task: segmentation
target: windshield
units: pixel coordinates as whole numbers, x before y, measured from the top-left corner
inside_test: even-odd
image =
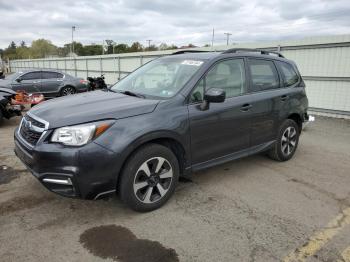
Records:
[[[174,96],[200,68],[204,62],[203,60],[180,59],[171,57],[172,58],[165,58],[154,60],[148,63],[121,80],[111,87],[111,90],[119,92],[131,92],[145,96],[167,98]]]

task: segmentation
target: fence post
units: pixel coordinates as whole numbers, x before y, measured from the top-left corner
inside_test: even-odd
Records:
[[[76,57],[74,57],[74,65],[75,77],[77,77],[77,70]]]
[[[88,64],[88,58],[85,59],[86,73],[86,79],[89,75],[89,71]]]
[[[121,74],[121,60],[120,62],[121,57],[119,55],[118,57],[118,82],[120,80]]]
[[[115,71],[114,69],[115,74],[116,76],[118,72],[117,69],[117,57],[114,57],[114,65]],[[119,69],[118,68],[118,70],[119,70]]]
[[[101,56],[100,59],[100,72],[102,76],[103,71],[102,58]]]

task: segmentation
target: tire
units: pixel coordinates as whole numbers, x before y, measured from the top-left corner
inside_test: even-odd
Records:
[[[66,86],[62,88],[60,92],[60,96],[65,96],[72,95],[76,93],[76,89],[74,87],[70,86]]]
[[[297,148],[299,140],[299,137],[300,133],[299,128],[296,122],[290,119],[288,119],[284,121],[280,127],[278,134],[277,140],[272,149],[268,152],[268,156],[272,159],[278,161],[286,161],[292,158]]]
[[[127,206],[136,211],[143,212],[151,211],[159,208],[167,202],[174,192],[179,176],[179,164],[177,158],[169,148],[158,144],[148,144],[143,146],[131,155],[127,161],[121,175],[121,180],[119,184],[119,195],[121,199]],[[160,162],[162,166],[158,166]]]

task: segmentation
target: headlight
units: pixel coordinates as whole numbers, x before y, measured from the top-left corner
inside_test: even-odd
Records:
[[[114,122],[109,121],[107,122],[100,122],[80,125],[64,127],[56,129],[53,134],[51,138],[51,142],[61,143],[65,145],[74,146],[79,146],[87,144],[90,141],[100,135],[110,127]]]

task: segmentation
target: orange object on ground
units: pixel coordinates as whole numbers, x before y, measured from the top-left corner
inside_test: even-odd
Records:
[[[38,93],[29,94],[24,91],[17,91],[17,94],[15,95],[15,99],[12,99],[11,104],[16,105],[27,105],[25,104],[32,105],[39,104],[45,100],[44,96],[42,94]]]

